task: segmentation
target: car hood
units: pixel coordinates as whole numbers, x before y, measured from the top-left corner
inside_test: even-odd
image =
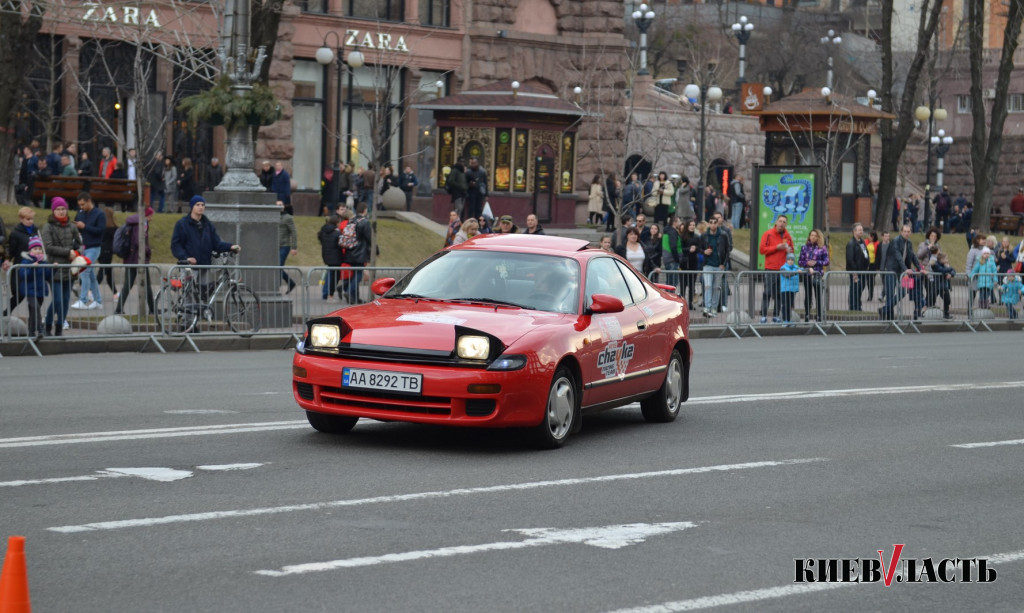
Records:
[[[454,347],[456,326],[484,332],[498,338],[507,348],[527,333],[540,327],[576,320],[576,316],[563,314],[482,304],[471,304],[405,299],[379,299],[371,303],[336,311],[350,331],[341,341],[352,344],[430,350],[447,350]]]

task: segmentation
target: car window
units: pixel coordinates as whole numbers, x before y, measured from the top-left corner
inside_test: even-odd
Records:
[[[620,299],[624,305],[632,304],[633,300],[629,289],[619,267],[614,259],[607,257],[593,258],[588,265],[586,284],[586,305],[590,306],[593,294],[607,294]]]
[[[422,264],[395,284],[385,297],[418,297],[439,300],[469,300],[490,301],[561,313],[575,313],[578,307],[580,270],[578,263],[570,258],[525,253],[477,250],[441,252]]]
[[[647,290],[645,285],[636,275],[634,271],[620,262],[616,262],[628,286],[633,299],[631,302],[638,303],[644,300],[647,295]]]

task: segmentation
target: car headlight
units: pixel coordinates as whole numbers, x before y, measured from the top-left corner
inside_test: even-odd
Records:
[[[527,359],[525,355],[510,354],[506,354],[498,357],[488,366],[488,370],[495,371],[509,371],[518,370],[525,367],[527,363]]]
[[[331,324],[312,324],[310,334],[310,346],[315,347],[338,347],[340,342],[341,335],[339,326]]]
[[[484,336],[464,335],[457,339],[457,356],[464,359],[469,359],[482,360],[488,357],[490,349],[490,342],[488,338]]]

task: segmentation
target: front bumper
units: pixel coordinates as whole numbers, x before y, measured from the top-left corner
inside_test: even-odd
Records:
[[[293,397],[304,410],[327,414],[355,416],[387,421],[399,421],[477,427],[516,427],[537,425],[543,417],[552,373],[534,366],[536,362],[531,359],[523,369],[512,371],[490,371],[483,369],[421,364],[412,365],[337,357],[296,354],[293,361]],[[417,395],[341,387],[342,370],[347,367],[422,374],[422,394]],[[470,386],[497,385],[501,389],[493,393],[475,393],[469,391]]]

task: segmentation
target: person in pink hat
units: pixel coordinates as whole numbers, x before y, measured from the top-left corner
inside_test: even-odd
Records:
[[[67,202],[62,197],[54,197],[51,201],[52,214],[40,232],[46,256],[50,263],[56,265],[69,265],[78,257],[83,245],[80,233],[76,225],[70,221]],[[73,274],[70,266],[58,266],[54,268],[51,291],[52,298],[45,317],[45,335],[50,336],[62,336],[64,325],[72,299]]]

